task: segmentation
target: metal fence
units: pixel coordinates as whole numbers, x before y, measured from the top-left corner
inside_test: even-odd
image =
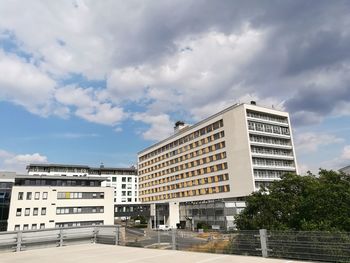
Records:
[[[229,233],[209,232],[203,233],[187,232],[182,230],[160,231],[146,231],[143,236],[132,235],[126,232],[126,245],[148,248],[169,249],[214,253],[231,254],[268,257],[316,261],[333,262],[350,262],[350,233],[318,232],[286,231],[269,231],[263,229],[254,231],[237,231]]]
[[[20,251],[42,247],[57,246],[63,246],[80,243],[92,243],[115,244],[119,244],[121,232],[119,226],[91,226],[87,227],[62,228],[58,229],[48,229],[38,230],[22,231],[0,232],[0,251]]]

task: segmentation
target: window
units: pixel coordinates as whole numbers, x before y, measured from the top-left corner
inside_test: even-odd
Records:
[[[112,182],[116,182],[117,181],[117,177],[112,177]]]
[[[126,177],[122,177],[122,182],[126,182]]]
[[[19,192],[18,195],[18,200],[23,200],[23,197],[24,193],[23,192]]]
[[[21,216],[22,209],[21,208],[17,208],[16,211],[16,216]]]
[[[45,229],[45,224],[44,223],[40,223],[40,229]]]
[[[20,225],[15,225],[14,231],[19,231],[20,229]]]
[[[28,230],[28,224],[24,224],[23,226],[23,230]]]
[[[34,208],[33,211],[33,216],[37,216],[38,214],[38,208]]]
[[[132,182],[132,177],[128,177],[128,182]]]
[[[37,224],[32,224],[31,230],[32,229],[33,230],[37,230]]]
[[[41,215],[46,215],[46,207],[42,207],[41,210]]]
[[[42,197],[43,200],[47,200],[48,196],[48,192],[43,192]]]
[[[35,200],[39,200],[40,198],[40,192],[35,192],[35,198],[34,196]]]
[[[31,200],[32,198],[32,192],[27,192],[26,199],[27,200]]]
[[[25,208],[25,216],[29,216],[30,214],[30,208]]]

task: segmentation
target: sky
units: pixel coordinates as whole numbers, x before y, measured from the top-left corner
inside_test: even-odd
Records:
[[[24,172],[28,163],[60,163],[127,167],[136,163],[138,151],[172,134],[175,120],[194,123],[234,103],[255,100],[260,105],[288,111],[291,116],[299,170],[303,173],[308,170],[315,171],[319,168],[338,169],[350,163],[350,1],[277,0],[263,1],[208,0],[82,1],[35,1],[0,0],[0,170]]]

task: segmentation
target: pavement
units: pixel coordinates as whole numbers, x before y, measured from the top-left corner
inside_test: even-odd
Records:
[[[64,247],[47,248],[43,249],[37,249],[19,252],[0,253],[0,263],[36,263],[40,262],[59,263],[68,262],[81,263],[94,263],[98,262],[103,263],[158,263],[162,262],[167,263],[212,263],[216,262],[225,263],[255,263],[259,262],[268,263],[282,263],[303,262],[301,261],[296,261],[280,259],[274,259],[257,257],[230,255],[215,254],[205,253],[180,251],[139,248],[97,244],[84,244],[80,245],[75,245]]]

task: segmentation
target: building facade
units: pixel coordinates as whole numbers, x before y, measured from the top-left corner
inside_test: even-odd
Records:
[[[267,186],[271,181],[279,179],[282,174],[289,172],[298,173],[289,114],[278,110],[261,107],[253,104],[236,104],[192,126],[175,127],[176,132],[168,138],[145,149],[138,153],[139,197],[142,203],[159,203],[168,202],[172,205],[176,204],[180,207],[183,202],[200,202],[214,200],[227,200],[231,203],[240,200],[262,186]]]
[[[113,189],[109,187],[102,187],[101,184],[105,178],[88,177],[74,177],[23,175],[16,175],[14,185],[12,189],[11,199],[7,230],[12,231],[36,229],[53,228],[93,225],[114,225],[114,220]]]
[[[114,204],[138,204],[138,181],[137,170],[134,168],[121,168],[105,167],[102,165],[99,167],[92,167],[81,165],[47,164],[31,164],[27,166],[27,170],[29,175],[43,175],[75,177],[103,177],[107,179],[103,182],[102,181],[102,186],[112,187],[114,190],[114,196],[113,198]]]
[[[7,229],[7,223],[9,214],[10,204],[12,189],[13,186],[15,181],[15,174],[17,173],[11,172],[0,172],[0,231],[6,231]]]

